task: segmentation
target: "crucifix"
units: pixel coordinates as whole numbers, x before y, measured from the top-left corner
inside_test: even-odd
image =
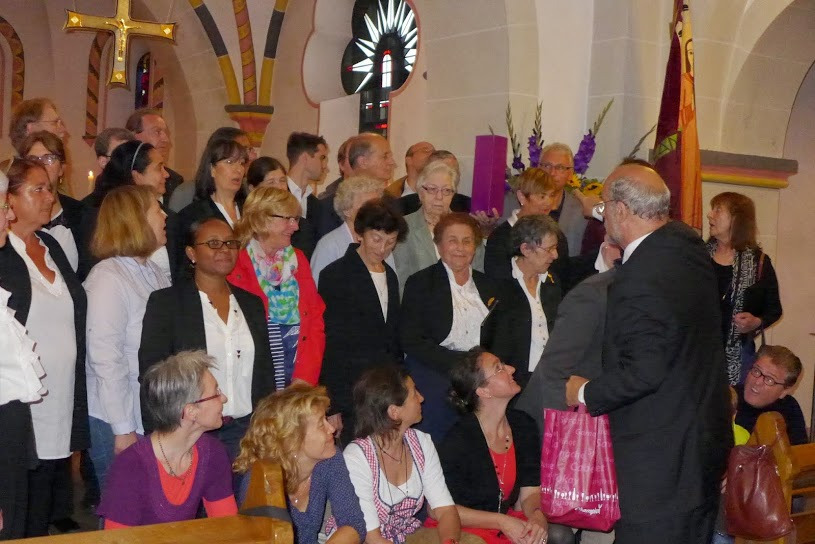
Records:
[[[117,85],[127,87],[127,74],[129,51],[129,39],[133,36],[139,36],[159,38],[174,41],[175,23],[162,23],[132,19],[130,15],[131,7],[131,0],[117,0],[116,13],[114,17],[105,17],[86,14],[68,10],[64,30],[103,31],[113,33],[115,42],[114,47],[113,66],[108,85]]]

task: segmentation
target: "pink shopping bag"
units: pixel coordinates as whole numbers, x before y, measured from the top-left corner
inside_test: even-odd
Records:
[[[544,409],[544,432],[541,459],[541,509],[550,522],[578,528],[600,531],[609,531],[620,517],[617,481],[607,415],[594,417],[589,414],[585,406],[581,404],[578,409],[565,411],[550,409]]]

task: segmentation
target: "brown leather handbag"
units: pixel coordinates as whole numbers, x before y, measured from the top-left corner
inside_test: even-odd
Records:
[[[732,449],[728,460],[727,483],[725,494],[725,509],[728,534],[754,540],[770,540],[779,538],[790,533],[794,527],[784,495],[780,478],[772,451],[772,446],[737,446]]]

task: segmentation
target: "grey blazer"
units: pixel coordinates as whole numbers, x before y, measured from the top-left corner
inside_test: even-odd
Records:
[[[613,280],[616,271],[612,269],[604,273],[591,276],[573,288],[560,303],[555,324],[540,361],[533,372],[529,382],[517,400],[515,408],[526,412],[538,423],[539,431],[543,434],[543,409],[550,408],[561,410],[567,409],[565,398],[565,384],[571,375],[578,375],[592,380],[602,373],[602,352],[604,335],[608,288]]]
[[[558,223],[567,240],[569,249],[569,256],[580,256],[584,234],[588,221],[583,215],[582,206],[579,200],[570,192],[567,189],[564,193],[564,200]]]
[[[438,259],[430,231],[427,226],[423,213],[421,209],[404,217],[408,227],[408,233],[406,239],[397,245],[393,252],[401,293],[409,276],[436,263]],[[484,272],[484,246],[482,242],[476,249],[476,253],[472,265],[475,270]]]

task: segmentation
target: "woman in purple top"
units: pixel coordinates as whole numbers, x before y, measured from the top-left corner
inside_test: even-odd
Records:
[[[155,430],[150,436],[142,438],[116,457],[107,478],[97,514],[104,519],[106,529],[194,519],[202,501],[209,517],[236,515],[237,508],[232,489],[231,471],[226,451],[218,439],[203,433],[221,427],[223,403],[227,402],[210,370],[215,360],[203,351],[185,351],[151,367],[144,376],[142,385],[146,406],[153,418]]]
[[[303,382],[296,382],[260,401],[252,417],[250,426],[241,443],[241,451],[234,464],[235,471],[245,473],[239,492],[241,500],[246,496],[252,466],[257,460],[268,459],[281,465],[285,476],[288,507],[298,544],[312,544],[317,542],[319,533],[324,531],[329,537],[326,544],[359,544],[365,540],[366,534],[364,519],[342,455],[335,447],[334,437],[335,429],[327,420],[325,415],[330,401],[324,387],[315,387]],[[327,501],[331,504],[332,517],[323,523]]]

